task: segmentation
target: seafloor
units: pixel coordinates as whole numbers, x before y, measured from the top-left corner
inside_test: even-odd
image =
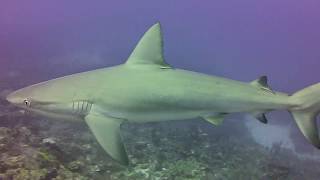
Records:
[[[221,127],[214,127],[206,122],[199,120],[145,124],[123,124],[122,129],[123,138],[130,158],[130,167],[122,167],[109,158],[100,147],[84,123],[76,123],[53,120],[25,115],[20,111],[2,100],[0,104],[0,180],[47,180],[51,179],[64,180],[68,179],[77,180],[92,179],[111,180],[222,180],[226,179],[247,180],[280,180],[284,179],[297,180],[305,179],[312,180],[320,179],[320,163],[309,159],[299,159],[289,150],[282,148],[281,143],[275,144],[271,149],[267,149],[255,143],[241,121],[229,119]]]

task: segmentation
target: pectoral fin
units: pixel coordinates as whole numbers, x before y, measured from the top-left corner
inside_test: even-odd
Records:
[[[219,114],[218,114],[204,117],[202,118],[214,125],[217,126],[221,124],[222,124],[222,123],[224,119],[227,114],[223,113]]]
[[[119,162],[124,165],[128,165],[128,157],[121,139],[120,132],[120,126],[121,124],[124,120],[106,116],[103,115],[98,113],[89,113],[85,118],[86,121],[89,127],[99,143],[108,154],[115,160]]]

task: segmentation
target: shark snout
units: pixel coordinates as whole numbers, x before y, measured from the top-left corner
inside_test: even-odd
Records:
[[[18,95],[16,92],[11,92],[13,93],[8,94],[6,98],[7,101],[13,104],[21,104],[23,102],[23,98],[19,96]]]

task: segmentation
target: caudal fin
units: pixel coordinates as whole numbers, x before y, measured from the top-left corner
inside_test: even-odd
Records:
[[[320,149],[320,145],[319,134],[317,126],[317,122],[316,118],[320,111],[320,83],[313,85],[299,91],[294,94],[290,97],[291,102],[295,105],[289,109],[292,115],[300,130],[309,142],[319,149]]]

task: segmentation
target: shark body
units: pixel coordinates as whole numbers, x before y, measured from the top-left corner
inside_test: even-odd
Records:
[[[201,117],[215,125],[220,124],[227,114],[231,113],[244,112],[251,114],[263,123],[267,123],[264,113],[274,110],[285,109],[291,111],[299,127],[306,138],[319,149],[320,143],[316,126],[315,117],[319,111],[320,102],[315,97],[320,95],[320,85],[316,84],[290,96],[284,93],[274,91],[268,86],[266,76],[248,83],[174,68],[165,62],[163,56],[161,28],[159,22],[150,28],[141,39],[126,62],[120,65],[81,73],[71,75],[36,84],[16,91],[8,95],[7,100],[16,105],[36,113],[56,118],[77,120],[86,122],[102,147],[112,158],[123,164],[128,164],[128,158],[123,143],[121,142],[120,125],[127,121],[140,123],[157,121],[180,120]]]

